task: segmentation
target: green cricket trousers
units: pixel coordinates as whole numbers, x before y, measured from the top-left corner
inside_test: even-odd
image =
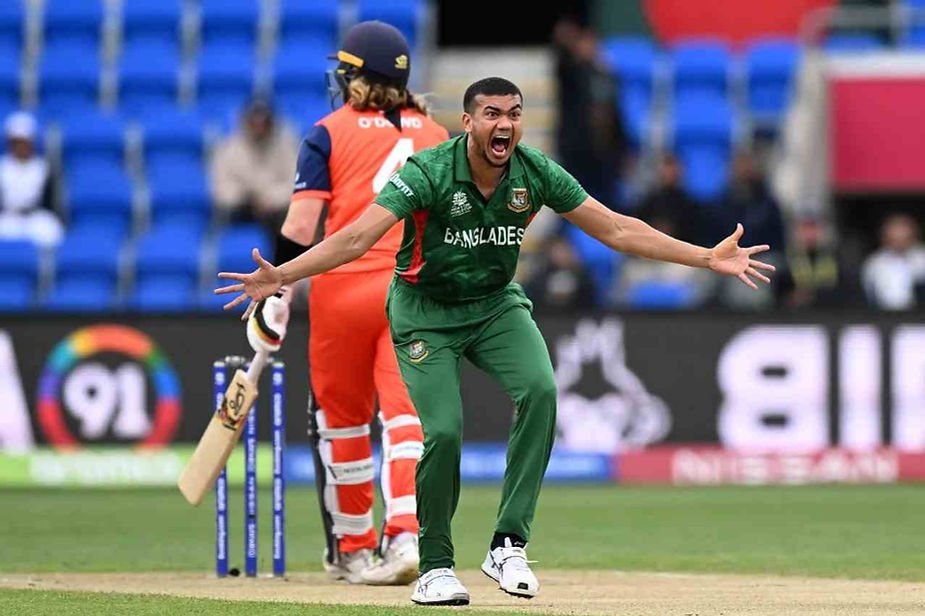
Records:
[[[408,283],[396,278],[391,285],[387,305],[391,333],[403,379],[421,420],[424,436],[424,450],[416,468],[417,514],[420,525],[420,572],[454,565],[454,551],[451,536],[451,522],[459,500],[463,410],[460,389],[460,369],[463,356],[500,383],[512,400],[514,416],[508,440],[503,488],[495,532],[515,534],[528,541],[541,485],[554,439],[556,404],[556,388],[551,361],[543,338],[531,315],[532,305],[519,285],[513,283],[487,298],[461,303],[443,303],[429,298]]]

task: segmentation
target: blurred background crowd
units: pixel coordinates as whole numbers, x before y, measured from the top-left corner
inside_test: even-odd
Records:
[[[915,195],[830,195],[819,205],[787,191],[782,146],[809,57],[876,53],[886,49],[923,49],[925,28],[832,30],[812,39],[803,27],[768,33],[739,32],[734,40],[683,32],[670,17],[678,1],[564,2],[538,18],[538,26],[514,40],[465,38],[452,3],[403,0],[8,0],[0,3],[0,114],[4,119],[0,185],[0,311],[179,311],[219,309],[221,300],[211,294],[216,270],[250,270],[249,249],[256,245],[269,255],[288,204],[300,134],[332,108],[324,77],[341,31],[359,19],[383,19],[404,30],[415,49],[412,88],[426,93],[437,89],[441,55],[455,46],[483,47],[502,55],[509,45],[545,60],[545,73],[528,77],[549,92],[550,137],[540,144],[602,202],[684,240],[711,246],[743,223],[748,244],[771,244],[770,260],[780,268],[773,285],[757,293],[701,271],[617,255],[551,214],[536,218],[527,236],[518,276],[540,311],[687,309],[770,310],[859,307],[909,311],[925,303],[925,246],[921,240],[922,218]],[[466,83],[460,76],[452,97],[435,103],[452,135],[458,132],[459,100]],[[918,0],[851,2],[877,10],[918,10]],[[520,19],[514,7],[494,7],[493,21]],[[838,2],[808,1],[780,3],[822,10]],[[534,121],[533,88],[526,87],[526,125]]]

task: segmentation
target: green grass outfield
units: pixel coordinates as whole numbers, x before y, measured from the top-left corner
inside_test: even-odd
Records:
[[[925,533],[921,533],[925,488],[916,485],[683,488],[547,485],[542,496],[529,552],[541,569],[609,569],[659,571],[753,573],[918,581],[925,581]],[[208,571],[214,566],[214,510],[211,499],[192,509],[174,489],[102,490],[0,489],[0,573]],[[0,591],[0,613],[110,614],[124,613],[289,614],[287,605],[230,607],[226,602],[149,597]],[[453,529],[459,568],[476,568],[484,557],[499,496],[499,487],[465,485]],[[315,492],[309,487],[291,487],[287,496],[287,544],[289,569],[298,571],[319,570],[322,545]],[[243,566],[242,491],[231,490],[231,565]],[[263,492],[260,513],[261,569],[270,569],[270,498]],[[347,607],[325,607],[316,612],[337,616],[362,613]],[[291,613],[316,614],[304,605],[291,607]],[[398,613],[393,609],[380,612],[365,608],[363,614]],[[86,611],[68,611],[69,604],[84,605]]]

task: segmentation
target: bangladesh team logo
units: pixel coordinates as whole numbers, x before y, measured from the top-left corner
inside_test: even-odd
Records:
[[[409,357],[411,361],[416,363],[421,361],[426,358],[429,352],[423,340],[416,340],[409,344]]]
[[[511,200],[507,207],[515,213],[521,213],[527,211],[530,207],[526,188],[513,188]]]
[[[120,325],[104,324],[84,328],[73,332],[52,350],[41,375],[38,388],[37,422],[49,443],[59,448],[74,449],[83,444],[116,442],[146,448],[155,448],[171,443],[179,425],[181,414],[181,384],[177,374],[167,357],[150,337],[135,328]]]

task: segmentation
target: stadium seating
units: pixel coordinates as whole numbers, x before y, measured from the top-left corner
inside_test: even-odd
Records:
[[[147,178],[150,194],[150,224],[156,228],[167,226],[182,226],[201,234],[209,227],[212,212],[204,166],[200,159],[191,165],[189,157],[180,156],[162,156],[147,166]]]
[[[904,45],[914,47],[920,47],[925,46],[925,0],[905,0],[905,6],[909,9],[912,14],[912,20],[901,36],[901,41]]]
[[[120,275],[121,238],[92,230],[70,233],[64,238],[55,251],[54,286],[42,303],[47,310],[74,311],[109,309],[115,308]]]
[[[0,287],[3,291],[0,295],[0,311],[13,311],[26,309],[33,305],[35,301],[40,279],[41,267],[39,250],[33,243],[26,241],[0,240]]]
[[[748,108],[755,118],[761,120],[777,121],[780,117],[787,105],[794,76],[800,56],[800,49],[796,41],[789,39],[761,39],[751,42],[745,52],[745,69],[748,97]]]
[[[50,44],[43,49],[38,74],[39,100],[43,113],[52,117],[59,117],[75,113],[81,113],[98,106],[99,100],[101,63],[97,48],[76,40]]]
[[[826,52],[833,53],[850,53],[876,51],[885,48],[884,42],[875,35],[866,33],[835,33],[827,36],[822,46]]]
[[[201,0],[201,45],[206,49],[214,44],[247,46],[253,50],[258,38],[258,29],[260,21],[260,11],[261,3],[257,0]]]
[[[418,33],[425,8],[425,4],[420,0],[356,0],[358,21],[379,20],[392,24],[404,34],[413,49],[418,43],[420,38]]]
[[[279,8],[278,47],[285,47],[291,45],[314,47],[315,53],[332,53],[336,48],[339,33],[341,10],[339,0],[315,0],[309,3],[302,0],[280,0]]]
[[[144,117],[150,114],[152,110],[172,107],[178,103],[179,89],[180,54],[177,43],[168,39],[159,40],[151,39],[143,39],[129,44],[124,48],[119,61],[119,106],[130,117]]]
[[[126,146],[125,141],[126,123],[118,114],[89,110],[82,113],[75,111],[59,122],[61,130],[61,150],[65,168],[91,161],[122,165],[125,159]]]
[[[46,0],[44,9],[43,40],[45,45],[78,45],[99,50],[102,32],[105,0]]]
[[[609,294],[619,275],[625,256],[621,253],[615,252],[579,229],[572,224],[566,223],[563,227],[563,233],[594,282],[595,292],[598,304],[603,305],[607,300]]]
[[[626,300],[627,306],[635,309],[648,310],[673,310],[691,307],[695,301],[696,289],[692,284],[678,281],[667,281],[652,280],[635,283],[627,289]]]
[[[730,49],[724,42],[708,39],[689,39],[677,43],[670,49],[669,54],[672,69],[673,93],[675,102],[694,96],[714,96],[718,98],[726,98],[729,93],[730,69],[732,58]]]
[[[102,281],[71,281],[57,284],[42,301],[42,306],[45,310],[70,313],[77,312],[91,312],[115,310],[118,306],[118,299],[115,289],[107,283]]]
[[[154,42],[171,45],[178,49],[181,42],[182,14],[182,0],[130,0],[121,3],[122,13],[122,37],[123,45],[128,46],[147,44]]]
[[[275,104],[284,116],[301,119],[308,117],[313,121],[330,112],[331,108],[328,96],[325,73],[331,64],[323,50],[300,41],[282,46],[277,52],[273,62],[272,77]]]
[[[235,117],[239,108],[253,94],[256,67],[253,47],[249,44],[231,43],[214,44],[203,50],[198,57],[197,82],[197,103],[200,110],[204,115],[220,118],[225,121],[230,117]]]
[[[0,4],[0,47],[5,49],[12,48],[18,51],[21,47],[25,37],[26,17],[26,13],[24,9],[24,0],[6,0]]]
[[[163,311],[186,310],[194,307],[194,298],[198,297],[201,257],[200,252],[201,236],[185,227],[165,227],[147,232],[140,237],[136,246],[133,277],[134,287],[128,301],[128,308],[144,311]]]
[[[218,233],[215,243],[215,271],[252,271],[255,266],[251,256],[252,249],[256,247],[266,259],[270,260],[272,256],[270,239],[266,231],[261,226],[246,224],[227,226]]]
[[[134,221],[134,213],[132,187],[128,177],[122,166],[102,159],[84,161],[70,165],[67,171],[68,201],[67,211],[69,228],[75,231],[90,232],[103,232],[123,237],[132,229]]]
[[[20,88],[21,65],[22,61],[19,47],[14,45],[8,45],[5,40],[0,39],[0,108],[11,108],[19,105],[21,95]]]
[[[635,36],[614,36],[606,39],[602,45],[602,52],[609,68],[618,77],[620,92],[620,109],[632,143],[637,148],[644,140],[646,127],[653,101],[653,95],[659,63],[659,52],[650,38]]]
[[[734,127],[733,112],[725,98],[707,95],[682,98],[676,101],[673,114],[672,147],[684,167],[684,185],[694,198],[703,202],[711,202],[721,195],[728,177],[728,165],[731,154]]]
[[[167,158],[174,162],[185,158],[188,165],[203,165],[205,143],[204,122],[201,116],[194,111],[171,107],[162,109],[155,115],[145,117],[142,121],[144,157],[146,164],[156,166],[161,159]]]

